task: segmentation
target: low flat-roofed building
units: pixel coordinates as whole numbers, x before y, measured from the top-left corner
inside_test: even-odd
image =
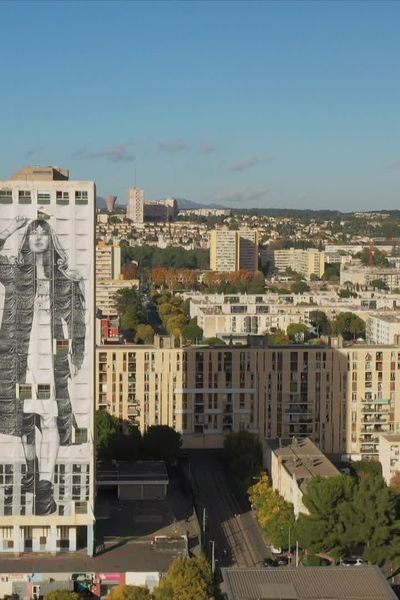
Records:
[[[283,568],[272,569],[252,568],[223,568],[222,573],[225,590],[228,600],[375,600],[393,600],[397,597],[378,567],[374,565],[351,567],[331,567]]]
[[[379,454],[379,461],[382,466],[382,474],[387,484],[389,485],[392,478],[397,472],[400,472],[400,434],[390,434],[380,435],[378,448]]]
[[[138,461],[134,462],[124,461],[112,461],[110,462],[100,462],[97,464],[96,475],[97,487],[110,488],[117,488],[117,495],[119,499],[128,500],[144,500],[165,499],[169,482],[168,475],[164,461]]]
[[[306,491],[308,483],[316,476],[329,477],[335,476],[340,474],[336,468],[309,438],[298,439],[294,438],[285,439],[276,438],[265,441],[265,465],[270,476],[273,488],[287,501],[293,504],[295,515],[308,512],[302,501],[303,496]]]

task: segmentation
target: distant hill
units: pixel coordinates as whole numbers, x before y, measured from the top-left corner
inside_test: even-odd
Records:
[[[230,209],[228,207],[213,203],[205,204],[201,203],[197,203],[193,201],[187,199],[181,198],[176,198],[178,205],[179,210],[187,210],[192,209],[190,210],[206,208],[219,209]]]

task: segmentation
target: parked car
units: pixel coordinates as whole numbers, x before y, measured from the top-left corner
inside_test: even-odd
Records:
[[[278,565],[277,561],[275,559],[269,558],[267,558],[263,560],[264,567],[277,567]]]
[[[367,564],[368,563],[361,558],[359,557],[348,557],[346,558],[341,559],[340,564],[343,566],[362,566]]]
[[[287,566],[289,563],[289,557],[285,555],[280,555],[282,556],[277,556],[276,561],[278,566]]]

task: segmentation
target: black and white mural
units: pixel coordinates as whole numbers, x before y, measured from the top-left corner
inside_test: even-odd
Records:
[[[90,462],[88,438],[90,430],[90,408],[85,404],[79,408],[80,397],[85,402],[85,388],[88,384],[82,369],[87,349],[87,313],[85,293],[85,277],[73,263],[75,243],[66,250],[63,242],[68,236],[59,235],[50,219],[29,217],[21,212],[4,222],[0,219],[0,506],[0,515],[52,515],[86,514],[89,496]],[[70,237],[75,235],[72,227]]]

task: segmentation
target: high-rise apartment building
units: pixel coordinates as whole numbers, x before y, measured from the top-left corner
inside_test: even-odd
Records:
[[[184,448],[221,448],[226,434],[234,431],[247,430],[258,435],[260,439],[279,437],[310,437],[323,452],[339,454],[357,459],[377,459],[379,436],[383,433],[396,431],[400,422],[400,347],[356,345],[350,347],[312,346],[236,346],[175,348],[168,338],[156,338],[155,345],[98,346],[97,351],[97,379],[96,402],[99,409],[108,411],[115,416],[132,420],[144,431],[150,425],[162,424],[171,426],[182,432]]]
[[[144,223],[144,190],[140,188],[135,187],[129,189],[128,203],[127,208],[127,218],[131,219],[133,223]]]
[[[115,245],[107,244],[103,241],[99,241],[96,246],[96,280],[118,279],[121,275],[121,247]]]
[[[274,251],[274,266],[278,271],[283,272],[289,268],[304,276],[309,280],[312,274],[321,279],[325,269],[325,253],[314,248],[310,248],[305,250],[300,249],[290,248],[291,249],[277,250]]]
[[[258,270],[258,252],[259,238],[258,231],[253,229],[242,229],[238,231],[239,241],[239,268],[250,271],[254,271]]]
[[[258,269],[258,235],[257,231],[249,229],[235,230],[230,230],[226,227],[221,227],[210,232],[210,269],[214,271],[229,272],[237,271],[243,269],[254,271]]]
[[[70,181],[68,171],[53,167],[24,167],[10,180],[0,182],[0,553],[73,551],[86,545],[90,555],[93,551],[94,501],[94,449],[93,442],[94,410],[94,244],[95,183],[86,181]]]

